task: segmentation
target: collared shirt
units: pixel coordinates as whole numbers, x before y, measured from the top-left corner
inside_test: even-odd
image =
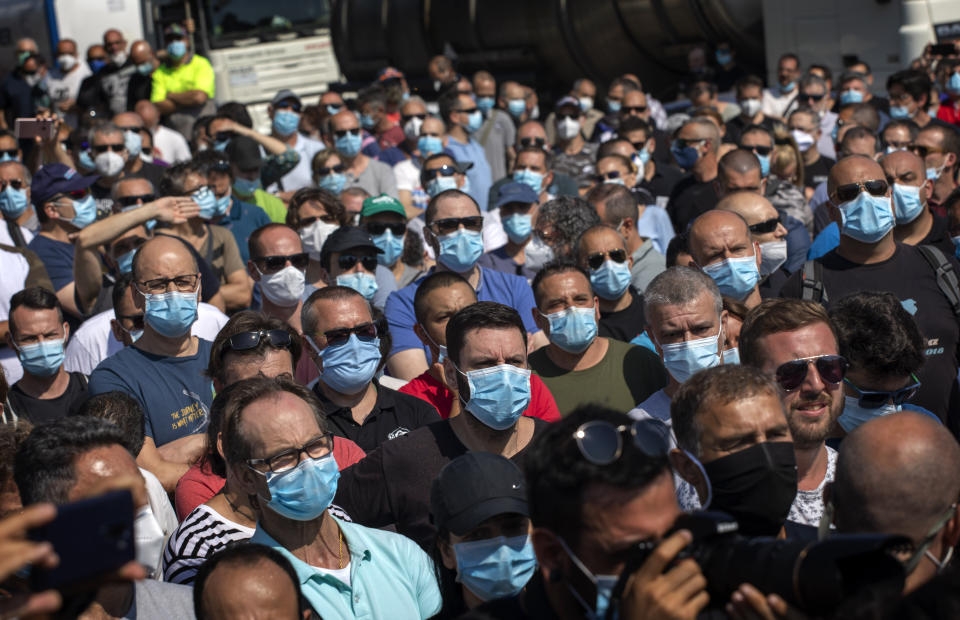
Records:
[[[458,162],[469,162],[474,165],[466,173],[469,183],[469,191],[466,192],[475,200],[478,205],[482,205],[489,198],[489,191],[493,181],[491,170],[483,147],[471,137],[467,143],[463,143],[450,136],[444,152],[452,157]]]
[[[248,241],[251,234],[256,230],[270,223],[271,219],[263,209],[257,205],[244,202],[231,195],[231,205],[229,213],[216,223],[220,226],[228,229],[233,235],[244,264],[250,259]]]
[[[350,586],[302,561],[284,548],[259,526],[250,541],[263,544],[280,552],[290,561],[300,581],[302,593],[316,613],[325,620],[348,619],[419,619],[431,617],[441,609],[441,597],[431,560],[413,541],[401,535],[346,522],[331,516],[342,532],[349,551]]]
[[[322,403],[332,434],[352,440],[366,452],[370,453],[383,443],[404,435],[422,426],[440,420],[438,413],[432,405],[414,396],[403,394],[380,385],[374,380],[377,396],[374,407],[360,424],[353,419],[351,408],[339,407],[329,400],[323,392],[318,381],[313,387],[313,391]]]

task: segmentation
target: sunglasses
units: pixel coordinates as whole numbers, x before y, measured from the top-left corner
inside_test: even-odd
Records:
[[[263,330],[244,332],[238,333],[228,338],[225,347],[221,353],[221,358],[228,350],[237,351],[244,351],[254,349],[260,345],[261,341],[266,341],[271,346],[277,348],[289,348],[291,341],[290,333],[285,330],[281,329],[275,329],[271,330]]]
[[[543,138],[533,138],[527,137],[519,139],[519,145],[524,148],[531,147],[544,148],[546,144],[546,140]]]
[[[103,153],[109,150],[113,152],[118,153],[122,152],[127,147],[122,143],[120,144],[112,144],[96,145],[92,146],[92,150],[98,153]]]
[[[128,207],[136,205],[140,200],[145,204],[154,201],[156,197],[154,194],[145,194],[143,195],[137,195],[118,197],[116,201],[123,207]]]
[[[25,186],[25,182],[21,180],[17,179],[13,179],[8,181],[0,180],[0,191],[5,190],[8,185],[12,187],[17,190],[21,189]]]
[[[689,139],[677,138],[673,141],[677,149],[683,149],[688,146],[706,141],[706,139]]]
[[[559,121],[570,119],[575,120],[579,120],[581,114],[578,112],[569,112],[565,113],[561,113],[556,115],[556,119]]]
[[[895,391],[880,391],[862,390],[845,378],[844,382],[857,392],[859,406],[866,409],[875,409],[879,408],[892,399],[893,404],[899,406],[913,398],[920,389],[921,384],[915,374],[911,374],[914,383]]]
[[[342,271],[346,271],[352,269],[359,261],[365,270],[371,273],[375,271],[377,264],[377,260],[376,256],[369,255],[363,256],[358,256],[350,254],[341,254],[338,258],[338,265]]]
[[[766,146],[753,146],[741,145],[740,148],[751,151],[757,155],[762,156],[766,156],[770,154],[772,150],[772,147]]]
[[[636,151],[639,151],[645,148],[646,144],[646,143],[645,139],[644,141],[633,142],[631,143],[633,147]]]
[[[298,113],[301,111],[301,105],[298,103],[290,101],[284,101],[274,105],[275,109],[290,109]]]
[[[811,100],[817,102],[821,101],[825,96],[825,94],[801,94],[800,97],[801,100]]]
[[[18,153],[18,149],[7,149],[5,150],[0,150],[0,155],[5,156],[11,157],[12,158],[16,158]]]
[[[467,108],[456,110],[457,112],[465,114],[471,114],[479,109],[476,106],[472,108]]]
[[[234,136],[234,132],[230,131],[219,131],[214,134],[214,140],[219,143],[230,141]]]
[[[590,254],[587,258],[588,266],[593,270],[599,269],[604,263],[607,257],[608,257],[615,262],[621,264],[625,262],[627,257],[625,249],[615,249],[607,252],[601,252]]]
[[[604,420],[593,420],[580,425],[573,434],[577,446],[582,456],[592,464],[600,466],[610,465],[622,456],[625,435],[643,453],[650,456],[664,456],[667,452],[669,444],[669,429],[660,421],[652,419],[633,421],[630,425],[616,426]]]
[[[299,220],[298,228],[304,228],[310,226],[318,220],[328,224],[340,224],[336,216],[327,214],[329,215],[305,217]]]
[[[322,167],[317,169],[317,176],[326,176],[332,173],[342,173],[345,169],[344,165],[340,164],[335,165],[327,167]]]
[[[857,182],[841,185],[836,188],[836,196],[842,202],[854,201],[862,191],[866,191],[873,196],[878,197],[884,196],[888,190],[889,186],[885,179],[879,179],[861,182]]]
[[[413,114],[409,115],[403,115],[401,118],[402,123],[404,124],[412,119],[416,118],[422,121],[427,118],[427,114]]]
[[[834,385],[839,384],[844,378],[848,365],[847,360],[840,355],[823,355],[796,359],[782,364],[776,369],[775,376],[776,381],[784,391],[790,392],[799,388],[807,376],[810,364],[814,364],[819,375],[824,382]]]
[[[617,179],[621,177],[621,172],[614,170],[605,173],[595,174],[590,177],[593,182],[598,183],[602,183],[607,180]]]
[[[144,128],[136,126],[118,126],[116,127],[122,131],[128,132],[127,131],[139,134],[139,132]]]
[[[931,147],[914,144],[909,146],[909,150],[913,152],[922,158],[925,158],[928,154],[933,153],[942,153],[946,152],[941,148],[937,147]]]
[[[307,268],[309,261],[309,253],[298,253],[291,255],[274,255],[255,258],[251,260],[263,274],[270,274],[275,273],[283,269],[288,261],[295,268],[302,271]]]
[[[456,167],[449,165],[444,165],[438,168],[428,169],[424,169],[421,174],[422,178],[427,181],[434,179],[439,175],[446,177],[449,177],[460,172]]]
[[[446,218],[437,220],[430,225],[436,233],[442,235],[453,233],[459,229],[462,224],[465,229],[478,232],[482,230],[483,220],[483,216],[471,216],[460,218]]]
[[[623,106],[621,109],[622,112],[626,114],[635,113],[643,113],[647,111],[647,106]]]
[[[343,344],[347,342],[353,333],[361,340],[371,341],[378,337],[378,331],[376,326],[373,322],[368,322],[349,328],[338,328],[322,332],[328,346],[334,346]]]
[[[359,136],[361,135],[361,129],[358,127],[356,128],[340,130],[336,130],[333,132],[336,138],[342,138],[348,134]]]
[[[781,221],[779,214],[778,216],[749,226],[749,229],[752,234],[765,234],[774,232]]]
[[[406,226],[402,223],[367,222],[364,227],[371,236],[378,236],[384,234],[386,230],[390,230],[394,237],[402,236],[405,232]]]

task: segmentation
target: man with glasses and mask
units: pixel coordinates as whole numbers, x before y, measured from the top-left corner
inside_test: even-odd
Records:
[[[644,331],[643,308],[643,296],[632,284],[633,257],[628,254],[624,240],[614,227],[605,224],[590,228],[582,234],[577,243],[577,260],[579,267],[589,274],[591,289],[598,299],[600,318],[598,322],[598,334],[603,337],[612,338],[628,343]]]
[[[760,304],[761,298],[758,288],[762,258],[759,244],[752,238],[750,229],[743,217],[736,213],[714,209],[698,217],[691,226],[688,235],[688,247],[697,267],[712,278],[716,283],[722,294],[743,303],[750,309]]]
[[[800,80],[800,93],[798,102],[801,107],[807,107],[817,113],[816,121],[820,131],[816,146],[820,155],[832,160],[836,160],[836,152],[832,137],[832,133],[838,118],[837,114],[829,109],[831,101],[827,81],[815,74],[808,73]]]
[[[262,296],[261,311],[267,316],[281,320],[297,331],[301,331],[301,312],[306,284],[306,272],[309,262],[309,255],[303,251],[301,239],[295,230],[284,224],[269,223],[253,232],[249,239],[248,248],[250,257],[246,265],[248,275],[259,285]]]
[[[535,305],[529,285],[523,277],[497,271],[480,266],[478,262],[483,253],[482,229],[483,218],[476,203],[469,195],[457,190],[447,190],[432,198],[426,211],[424,235],[438,260],[432,271],[453,271],[465,279],[475,288],[479,301],[497,301],[513,308],[523,317],[528,332],[531,336],[532,350],[546,342],[530,315],[530,311]],[[414,294],[421,280],[417,280],[407,286],[391,294],[386,304],[385,311],[393,338],[393,349],[387,362],[391,376],[406,380],[412,379],[428,369],[427,351],[411,328],[416,322],[413,304]]]
[[[0,161],[0,213],[3,219],[3,224],[0,228],[0,243],[25,249],[33,239],[38,225],[38,221],[30,199],[30,192],[31,176],[27,168],[18,161]]]
[[[825,440],[833,435],[836,422],[844,408],[844,393],[843,382],[849,363],[839,353],[836,327],[822,306],[814,302],[784,299],[772,299],[766,301],[748,315],[741,329],[739,344],[742,363],[760,370],[776,381],[780,388],[780,397],[793,440],[797,469],[797,494],[787,518],[792,522],[816,527],[824,512],[824,486],[834,480],[837,456],[836,450],[826,445]]]
[[[135,254],[132,267],[134,308],[144,314],[144,332],[136,342],[103,361],[91,374],[89,392],[93,395],[114,390],[126,392],[138,400],[143,408],[146,422],[146,439],[138,460],[140,465],[155,474],[169,491],[204,450],[208,411],[213,397],[211,381],[203,373],[209,359],[211,342],[191,335],[191,329],[197,318],[200,278],[196,261],[181,240],[159,236],[144,243]]]
[[[440,114],[448,129],[448,142],[445,150],[458,162],[468,162],[473,165],[465,172],[469,182],[469,188],[464,190],[479,204],[485,203],[488,199],[490,188],[493,182],[491,169],[487,161],[484,149],[474,137],[484,124],[482,114],[470,94],[458,92],[452,89],[441,95],[439,102]],[[371,192],[375,195],[381,192]]]
[[[863,290],[892,292],[913,315],[926,341],[926,361],[918,376],[922,385],[915,402],[947,421],[949,411],[956,411],[957,346],[960,332],[952,299],[956,296],[956,273],[960,273],[960,266],[952,256],[945,256],[933,246],[914,246],[898,243],[894,236],[895,215],[891,189],[879,164],[867,157],[856,155],[841,159],[832,169],[828,180],[829,210],[840,231],[839,245],[822,257],[806,263],[803,269],[793,274],[781,290],[782,297],[809,299],[828,305],[850,293]],[[950,287],[947,279],[938,278],[938,271],[954,271],[954,286]]]
[[[788,233],[782,222],[783,218],[766,198],[751,191],[738,191],[725,196],[717,205],[717,210],[735,213],[744,219],[750,231],[751,240],[759,246],[761,261],[759,268],[760,280],[758,287],[761,298],[766,299],[779,296],[780,289],[788,278],[791,272],[786,266],[788,257]]]
[[[382,310],[390,295],[397,290],[396,281],[390,272],[379,264],[378,257],[385,252],[375,244],[371,236],[364,230],[355,226],[342,226],[329,235],[322,248],[320,259],[321,266],[327,271],[329,284],[348,287],[359,293],[378,310]]]
[[[713,208],[718,200],[713,182],[718,174],[718,151],[721,139],[719,128],[712,120],[701,118],[694,118],[683,125],[676,133],[671,146],[671,152],[677,164],[687,172],[672,189],[667,207],[676,231],[686,230],[689,223],[702,213]]]
[[[328,147],[336,151],[344,164],[346,180],[344,187],[360,187],[372,196],[384,193],[396,197],[397,193],[396,181],[392,168],[385,163],[375,160],[361,152],[363,141],[363,131],[356,115],[348,110],[342,110],[330,118],[329,132],[323,135]]]
[[[125,168],[129,157],[125,132],[115,125],[109,123],[97,126],[91,130],[89,139],[90,145],[89,154],[95,165],[94,169],[99,178],[90,186],[90,191],[96,203],[97,212],[110,212],[112,208],[111,190],[118,180],[126,176]]]
[[[910,150],[923,159],[925,164],[926,178],[933,181],[933,189],[928,200],[933,213],[945,218],[947,214],[943,205],[947,199],[958,187],[957,172],[960,167],[960,133],[954,128],[931,125],[920,131]]]

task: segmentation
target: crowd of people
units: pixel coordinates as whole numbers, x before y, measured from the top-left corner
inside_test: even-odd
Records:
[[[950,563],[960,535],[960,56],[923,56],[879,85],[861,60],[835,71],[784,54],[772,85],[743,69],[729,45],[692,50],[678,101],[660,102],[630,73],[601,86],[584,77],[563,93],[543,92],[482,70],[466,76],[444,55],[429,61],[432,88],[411,89],[403,72],[387,66],[353,98],[330,89],[309,103],[288,89],[269,94],[269,128],[257,128],[245,104],[216,101],[214,73],[184,25],[163,28],[161,51],[110,28],[82,59],[75,41],[60,39],[51,65],[29,37],[16,41],[16,68],[0,82],[0,589],[0,617],[163,618],[948,618],[960,616],[959,574]],[[117,550],[55,545],[39,534],[117,491],[131,509],[96,513],[92,522],[67,523],[76,539],[116,540]],[[44,120],[54,131],[26,139],[12,132],[16,118]],[[58,564],[85,573],[54,587],[37,588]],[[96,573],[94,557],[119,551],[128,561]],[[807,557],[826,562],[820,570],[803,569]]]

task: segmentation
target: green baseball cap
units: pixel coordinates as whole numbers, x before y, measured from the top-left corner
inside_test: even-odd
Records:
[[[405,208],[400,201],[386,194],[382,194],[375,197],[371,197],[364,200],[362,205],[361,216],[366,217],[379,213],[386,212],[392,212],[398,214],[405,220],[407,219]]]

